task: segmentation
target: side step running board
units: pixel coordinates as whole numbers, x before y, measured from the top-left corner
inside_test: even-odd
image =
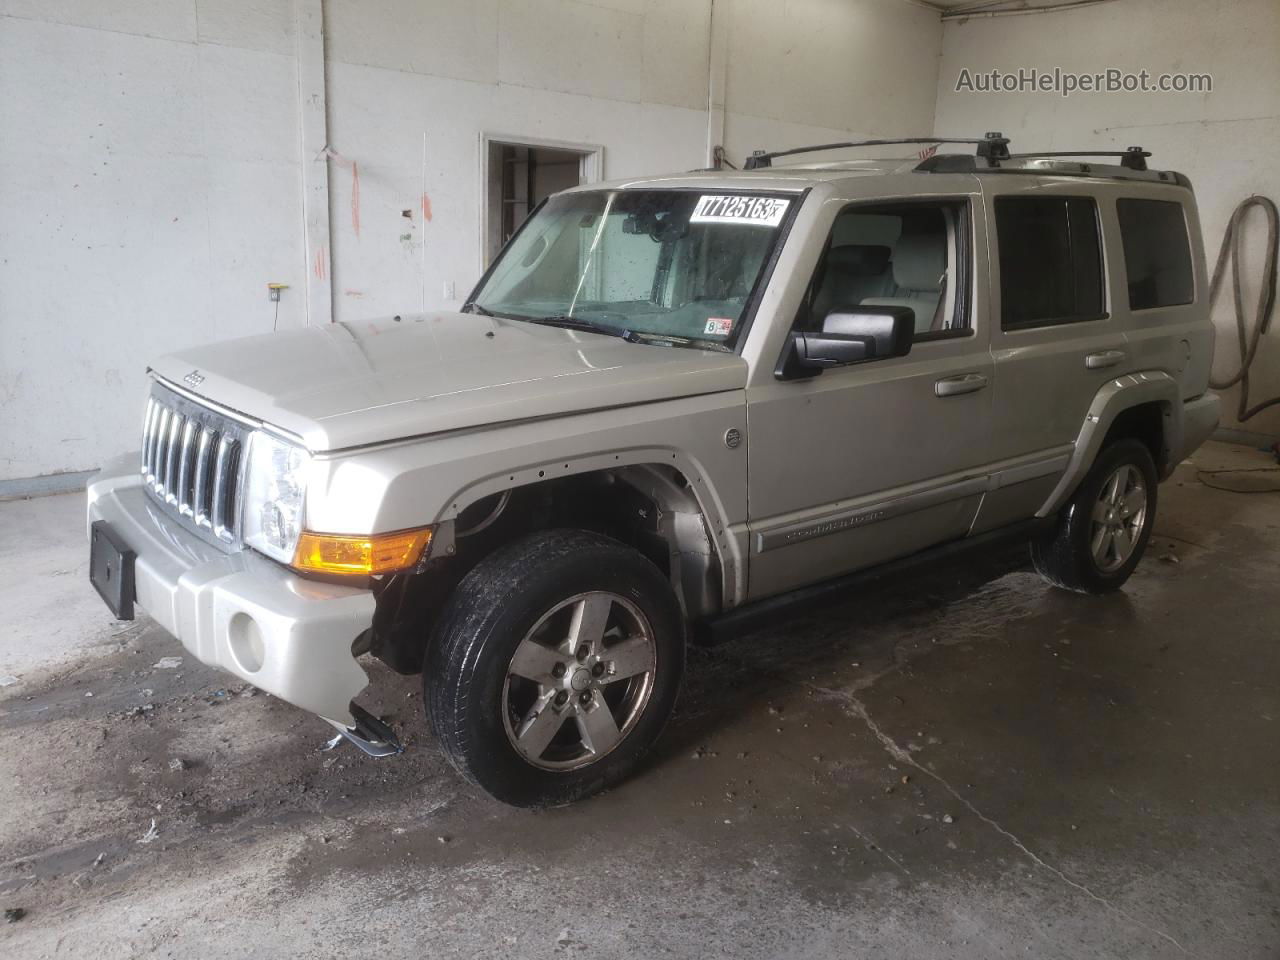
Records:
[[[879,579],[997,544],[1030,538],[1051,528],[1057,521],[1057,516],[1026,520],[982,534],[948,542],[902,558],[804,587],[779,595],[752,602],[693,625],[693,640],[701,646],[714,646],[731,639],[742,630],[763,625],[782,618],[797,606],[847,598],[850,593]]]

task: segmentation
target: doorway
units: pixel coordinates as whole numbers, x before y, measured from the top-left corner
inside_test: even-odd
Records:
[[[599,181],[601,172],[602,148],[598,146],[489,136],[483,138],[485,174],[484,249],[484,266],[487,267],[536,206],[549,195],[580,184]]]

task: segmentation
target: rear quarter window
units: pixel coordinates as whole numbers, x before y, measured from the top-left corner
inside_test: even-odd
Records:
[[[1129,308],[1135,310],[1179,305],[1191,303],[1194,295],[1193,271],[1188,233],[1182,205],[1178,202],[1148,199],[1120,198],[1116,202],[1128,283]]]

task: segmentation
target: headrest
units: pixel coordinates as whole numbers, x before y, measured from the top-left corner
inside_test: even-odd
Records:
[[[846,276],[878,276],[884,272],[890,260],[890,248],[882,245],[864,245],[849,244],[831,247],[827,255],[827,265],[829,270],[834,270]]]
[[[944,272],[946,267],[945,234],[937,231],[903,233],[896,244],[892,262],[894,282],[901,289],[936,292],[942,289]]]

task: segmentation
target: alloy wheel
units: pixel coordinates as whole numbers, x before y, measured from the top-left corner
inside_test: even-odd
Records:
[[[527,762],[544,769],[566,771],[592,764],[615,748],[637,723],[652,693],[657,657],[652,628],[635,604],[616,594],[599,591],[569,597],[543,616],[518,644],[507,671],[502,704],[504,725],[509,741]]]
[[[1121,568],[1131,557],[1143,532],[1147,515],[1147,490],[1141,471],[1133,464],[1123,464],[1108,477],[1093,508],[1090,536],[1090,549],[1096,568],[1103,573],[1111,573]]]

